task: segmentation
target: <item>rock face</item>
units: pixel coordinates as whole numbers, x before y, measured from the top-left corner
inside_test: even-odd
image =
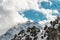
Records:
[[[40,31],[40,32],[42,27],[40,26],[40,24],[36,22],[30,22],[29,20],[27,23],[24,23],[24,24],[18,24],[18,25],[16,25],[14,27],[10,29],[4,35],[0,36],[0,40],[15,40],[15,39],[18,40],[18,39],[21,39],[24,40],[24,39],[27,40],[27,37],[29,40],[32,40],[34,38],[34,40],[37,39],[37,37],[36,38],[37,34],[39,34]],[[32,37],[32,39],[30,37]],[[34,38],[35,37],[35,38]]]
[[[17,35],[16,33],[13,39],[10,40],[37,40],[38,38],[37,34],[40,32],[40,29],[34,26],[32,28],[28,27],[27,30],[21,30]]]
[[[46,40],[60,40],[60,17],[56,17],[58,18],[54,21],[52,21],[50,22],[51,26],[48,27],[47,24],[44,29],[48,36]]]

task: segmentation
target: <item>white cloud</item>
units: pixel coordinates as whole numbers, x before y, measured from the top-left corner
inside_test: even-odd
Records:
[[[31,22],[35,22],[33,20],[29,20]]]
[[[59,14],[58,10],[53,10],[54,15],[55,14]]]
[[[1,0],[2,2],[0,6],[0,34],[2,34],[5,33],[9,28],[18,23],[23,23],[29,20],[21,15],[19,15],[18,11],[19,11],[19,8],[21,9],[22,8],[25,9],[25,6],[26,6],[24,2],[26,1],[20,1],[20,0],[17,1],[17,0]],[[24,3],[24,5],[22,6],[23,3]],[[20,4],[20,2],[22,3]],[[21,5],[19,6],[19,5]],[[20,1],[20,2],[19,1]],[[23,2],[23,3],[22,2]],[[24,5],[25,5],[25,6]]]

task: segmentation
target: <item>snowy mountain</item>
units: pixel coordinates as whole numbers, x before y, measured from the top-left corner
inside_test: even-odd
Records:
[[[40,29],[40,32],[42,28],[39,23],[35,22],[31,22],[29,21],[26,23],[22,24],[18,23],[20,24],[14,26],[14,27],[9,29],[4,35],[0,36],[0,40],[11,40],[14,36],[15,34],[19,33],[22,29],[26,30],[28,27],[32,27],[35,26]]]
[[[56,40],[60,40],[60,17],[56,17],[58,18],[53,21],[48,22],[50,23],[49,27],[48,24],[44,26],[44,27],[39,24],[40,23],[35,22],[31,22],[29,21],[25,23],[21,24],[19,23],[12,28],[9,29],[4,35],[0,36],[0,40],[51,40],[49,39],[54,40],[55,39]],[[22,38],[21,39],[21,37],[22,37]]]

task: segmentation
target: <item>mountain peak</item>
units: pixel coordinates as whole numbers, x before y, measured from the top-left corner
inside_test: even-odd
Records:
[[[35,26],[40,29],[41,27],[37,22],[33,22],[27,21],[27,22],[22,24],[18,23],[20,24],[14,26],[14,27],[9,29],[4,35],[0,36],[0,40],[4,40],[2,39],[7,40],[11,40],[11,37],[12,39],[14,35],[18,33],[22,30],[26,30],[28,27],[32,27]]]

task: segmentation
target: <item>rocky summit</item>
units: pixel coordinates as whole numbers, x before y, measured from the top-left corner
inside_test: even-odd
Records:
[[[14,26],[14,27],[9,29],[4,35],[0,36],[0,40],[60,40],[60,17],[57,17],[54,21],[50,21],[49,23],[49,27],[47,23],[43,28],[39,23],[35,22],[31,22],[29,21],[26,23],[22,24],[18,23],[20,24]]]

